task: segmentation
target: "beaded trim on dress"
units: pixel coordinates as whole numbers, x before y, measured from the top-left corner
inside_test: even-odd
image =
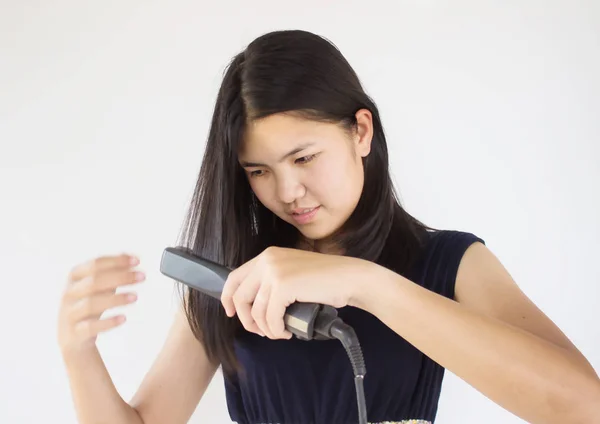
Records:
[[[371,424],[432,424],[432,422],[431,421],[416,419],[409,419],[411,420],[393,421],[386,421],[374,423],[368,423]]]
[[[394,421],[387,421],[376,423],[369,423],[372,424],[432,424],[431,421],[415,419],[410,419],[412,420]]]
[[[424,420],[410,419],[412,420],[394,421],[387,421],[376,423],[369,423],[372,424],[432,424],[431,421]]]

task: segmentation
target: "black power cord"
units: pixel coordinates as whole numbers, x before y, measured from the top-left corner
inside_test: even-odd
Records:
[[[366,373],[366,368],[361,348],[357,337],[353,328],[344,323],[341,319],[337,318],[330,327],[330,334],[341,342],[345,349],[350,359],[353,368],[357,399],[359,424],[367,424],[367,417],[366,402],[364,390],[364,377]]]
[[[336,339],[340,341],[348,354],[353,369],[357,400],[358,414],[359,424],[368,424],[366,402],[364,388],[364,378],[366,374],[366,367],[360,344],[357,336],[353,328],[342,321],[332,309],[325,307],[320,312],[315,318],[313,330],[316,334],[315,339],[323,338],[328,339]]]

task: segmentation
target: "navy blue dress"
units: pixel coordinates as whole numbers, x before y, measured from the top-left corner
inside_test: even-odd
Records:
[[[339,341],[272,340],[245,331],[236,340],[235,346],[238,357],[246,373],[233,378],[225,378],[227,404],[231,419],[240,424],[350,424],[358,422],[355,387],[351,365],[346,353]],[[367,372],[364,383],[369,423],[412,423],[434,423],[444,372],[443,368],[410,344],[371,314],[357,308],[345,307],[339,310],[339,316],[355,330],[362,346]],[[437,231],[430,233],[424,253],[410,272],[404,275],[410,280],[432,291],[449,298],[454,298],[455,278],[460,261],[465,251],[473,242],[485,242],[473,234],[456,231]]]

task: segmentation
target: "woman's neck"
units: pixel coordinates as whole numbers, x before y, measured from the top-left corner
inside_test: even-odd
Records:
[[[301,237],[298,242],[297,247],[298,249],[320,253],[336,255],[342,254],[342,249],[337,246],[332,242],[326,239],[316,240],[308,239],[304,237]]]

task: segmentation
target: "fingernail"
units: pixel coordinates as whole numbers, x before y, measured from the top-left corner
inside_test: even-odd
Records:
[[[139,263],[139,259],[138,258],[134,256],[130,256],[129,260],[131,265],[137,265]]]
[[[137,271],[134,275],[134,279],[137,281],[141,281],[145,278],[145,274],[143,272]]]
[[[126,301],[132,302],[136,300],[137,299],[137,295],[133,293],[129,293],[131,294],[128,294],[126,298],[128,300]]]

